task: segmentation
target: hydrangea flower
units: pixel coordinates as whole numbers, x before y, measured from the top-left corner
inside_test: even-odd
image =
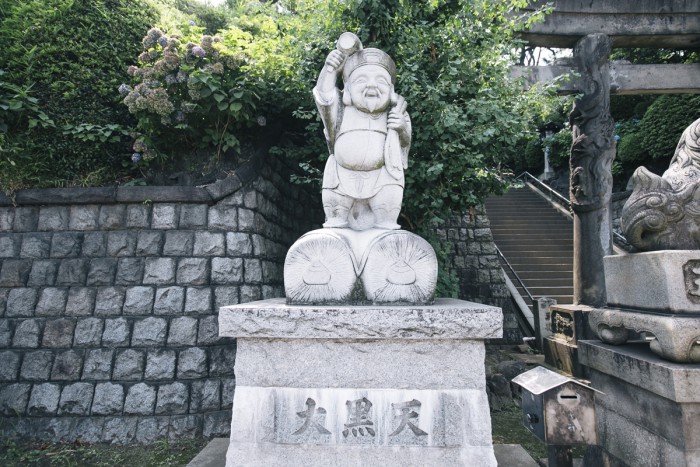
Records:
[[[189,22],[188,22],[190,26],[195,26],[195,22],[193,20],[189,20]]]
[[[154,47],[160,38],[164,34],[161,30],[157,28],[153,28],[148,31],[146,36],[143,38],[142,43],[144,49],[147,50]]]
[[[131,86],[128,85],[124,83],[123,83],[118,87],[118,91],[120,95],[124,95],[128,94],[132,90]]]
[[[133,163],[138,163],[142,158],[141,154],[136,152],[132,154],[131,159]]]
[[[168,38],[165,36],[160,36],[162,37],[158,38],[158,44],[163,48],[167,47],[169,42]]]
[[[135,76],[139,68],[136,66],[133,65],[129,66],[127,70],[127,74],[131,76]]]
[[[205,50],[200,46],[194,46],[191,51],[192,55],[193,55],[200,58],[205,58],[206,54]]]

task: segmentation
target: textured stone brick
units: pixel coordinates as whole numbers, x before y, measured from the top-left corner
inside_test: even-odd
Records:
[[[42,343],[42,348],[66,348],[71,346],[73,338],[73,334],[75,326],[75,321],[67,318],[61,318],[57,319],[50,319],[45,322]]]
[[[137,205],[128,205],[126,213],[126,227],[133,229],[147,229],[150,225],[150,221],[151,207],[143,204]]]
[[[62,315],[64,312],[66,304],[68,292],[68,288],[56,288],[50,287],[42,290],[39,296],[38,302],[36,306],[35,312],[37,316],[53,316]]]
[[[39,231],[53,231],[68,230],[69,222],[69,211],[68,207],[62,206],[42,206],[39,211],[38,228]]]
[[[249,232],[254,231],[255,227],[254,220],[255,222],[255,215],[254,211],[248,209],[242,208],[238,208],[238,230],[244,232]]]
[[[104,321],[98,318],[86,318],[78,320],[76,326],[74,334],[74,346],[91,346],[95,347],[101,345],[101,339]]]
[[[89,257],[102,257],[106,255],[106,235],[102,232],[86,232],[84,236],[82,247],[82,255]]]
[[[115,283],[118,285],[136,285],[140,284],[143,276],[144,266],[144,258],[119,258]]]
[[[126,296],[123,310],[123,314],[134,315],[150,314],[152,311],[154,300],[154,295],[155,291],[152,287],[140,286],[135,287],[126,288]]]
[[[21,207],[15,209],[14,223],[13,230],[20,232],[31,232],[37,230],[39,213],[39,208],[35,207]]]
[[[34,351],[25,354],[23,360],[20,373],[20,378],[26,381],[48,381],[53,359],[53,353],[50,351]]]
[[[169,351],[161,350],[157,351],[149,352],[147,356],[146,367],[144,378],[146,380],[170,380],[174,378],[175,372],[175,367],[176,355],[175,351]]]
[[[89,261],[89,265],[86,282],[86,285],[90,286],[109,285],[113,285],[116,270],[117,262],[115,258],[95,258]]]
[[[12,343],[14,348],[38,348],[39,344],[39,339],[41,330],[37,319],[27,319],[19,322],[16,326]]]
[[[150,444],[165,438],[167,436],[169,424],[169,417],[165,416],[159,417],[139,418],[135,438],[135,442],[142,444]]]
[[[170,346],[182,346],[193,345],[196,343],[197,335],[197,319],[190,317],[177,317],[179,318],[172,319],[170,323],[169,331],[167,343]]]
[[[19,250],[19,241],[19,237],[15,235],[7,234],[0,234],[0,258],[11,258],[16,257]]]
[[[20,362],[20,357],[19,353],[8,351],[0,351],[0,372],[0,381],[5,382],[17,380]]]
[[[109,417],[105,419],[102,437],[102,440],[107,443],[123,445],[133,443],[135,440],[135,436],[138,419],[135,417],[120,417]]]
[[[170,418],[170,424],[168,432],[168,439],[173,442],[187,438],[198,438],[202,433],[201,427],[202,427],[201,415],[175,415]]]
[[[83,233],[77,232],[58,232],[53,234],[51,246],[51,257],[56,258],[76,257],[80,254],[83,238]]]
[[[8,294],[9,296],[10,289],[6,288],[0,288],[0,315],[1,317],[4,313],[6,309],[7,300]]]
[[[230,432],[231,418],[231,411],[222,411],[220,412],[207,413],[203,414],[203,436],[207,438],[227,436]]]
[[[180,229],[199,228],[203,228],[207,226],[207,216],[208,206],[205,204],[201,204],[197,205],[182,205],[180,211],[180,218],[179,227]]]
[[[62,391],[58,407],[58,415],[88,415],[90,411],[90,407],[93,397],[94,386],[89,383],[75,383],[65,386]]]
[[[156,392],[155,388],[144,383],[139,383],[130,387],[127,394],[124,406],[124,413],[132,415],[152,415],[154,410],[156,399]]]
[[[49,383],[42,384],[37,384],[33,386],[29,400],[27,411],[29,415],[48,415],[55,414],[57,410],[61,392],[58,385]]]
[[[214,309],[217,310],[221,307],[240,303],[239,300],[239,288],[235,286],[217,286],[214,290]]]
[[[34,260],[28,278],[27,285],[31,287],[40,286],[53,286],[56,281],[58,269],[60,264],[60,260]]]
[[[102,441],[103,439],[102,435],[105,422],[104,418],[100,417],[86,417],[76,419],[75,427],[72,432],[73,437],[78,441],[86,443],[94,444]],[[92,393],[89,397],[91,402]]]
[[[110,383],[106,382],[107,383],[98,383],[95,387],[92,408],[92,415],[111,415],[120,413],[123,409],[124,393],[123,385]]]
[[[262,270],[261,261],[257,259],[244,259],[244,272],[245,282],[249,284],[256,283],[260,283],[262,280]]]
[[[204,345],[216,344],[220,339],[218,335],[218,315],[203,317],[199,320],[197,344],[201,346]]]
[[[259,300],[262,298],[261,290],[260,286],[245,285],[240,288],[240,303],[246,303]]]
[[[283,266],[282,264],[270,261],[262,261],[262,282],[266,284],[283,283]]]
[[[68,293],[68,297],[66,305],[66,315],[71,316],[81,316],[90,315],[93,313],[97,290],[93,288],[81,287],[71,287]]]
[[[221,385],[219,379],[211,379],[209,380],[193,382],[191,387],[190,404],[190,413],[196,413],[204,411],[210,411],[219,410],[221,405],[220,400],[221,394],[220,387]]]
[[[126,206],[117,204],[115,205],[103,205],[100,207],[99,218],[99,225],[102,230],[115,230],[125,228],[125,222]]]
[[[210,208],[209,211],[209,220],[208,225],[209,229],[215,229],[235,231],[238,225],[237,218],[237,210],[236,206],[218,205]]]
[[[116,380],[138,380],[142,378],[145,364],[145,355],[143,351],[131,349],[127,349],[117,353],[114,366],[113,377]]]
[[[178,361],[178,378],[183,379],[200,378],[207,375],[207,356],[205,350],[197,347],[192,347],[187,349],[180,351]]]
[[[107,255],[113,257],[135,256],[134,255],[136,247],[137,236],[135,232],[117,231],[107,233]]]
[[[176,270],[174,258],[146,258],[145,263],[145,269],[143,283],[146,285],[165,285],[175,283],[175,272]]]
[[[7,259],[2,262],[2,267],[0,270],[0,287],[23,287],[26,285],[31,267],[31,260],[21,260]]]
[[[230,377],[228,378],[221,378],[222,389],[221,390],[222,394],[222,398],[221,400],[222,404],[221,409],[231,409],[233,401],[235,389],[235,378]]]
[[[51,379],[55,381],[72,381],[79,380],[82,368],[83,360],[83,356],[82,351],[69,350],[56,355],[51,373]]]
[[[70,207],[69,222],[69,229],[82,231],[89,230],[95,230],[98,226],[99,206],[95,205],[74,205]]]
[[[172,314],[181,313],[183,309],[184,299],[184,287],[165,287],[163,288],[158,288],[156,291],[153,309],[154,314]]]
[[[191,256],[193,251],[194,236],[194,232],[190,231],[169,231],[165,233],[165,242],[163,248],[163,255],[168,256]]]
[[[123,304],[125,293],[125,289],[122,287],[103,287],[98,289],[95,302],[95,309],[94,311],[95,315],[120,315]]]
[[[178,220],[179,214],[177,205],[167,204],[153,204],[152,219],[152,228],[157,229],[178,229]]]
[[[130,323],[124,318],[115,318],[113,319],[105,319],[104,330],[102,337],[102,345],[108,347],[126,346],[129,344],[130,330]]]
[[[25,414],[26,409],[30,393],[31,385],[16,383],[4,387],[0,387],[0,414],[12,416],[23,415]]]
[[[187,412],[189,395],[188,387],[185,384],[178,382],[161,385],[158,389],[157,401],[155,411],[156,414],[183,414]]]
[[[10,348],[12,333],[12,329],[10,325],[10,320],[6,319],[0,319],[0,349],[6,348]]]
[[[187,290],[185,305],[185,313],[209,313],[212,311],[211,304],[211,289],[208,287],[197,288],[199,287],[188,287]]]
[[[256,191],[252,190],[245,193],[244,198],[244,206],[247,208],[252,209],[256,209],[258,206],[258,194]]]
[[[34,309],[37,299],[38,294],[36,289],[30,288],[14,288],[9,290],[6,306],[6,316],[11,317],[26,317],[34,315]]]
[[[22,235],[22,240],[20,252],[20,256],[23,258],[33,258],[37,259],[42,258],[47,258],[50,256],[51,242],[51,234],[47,233],[33,233],[31,234],[26,234]],[[0,252],[3,246],[0,237]]]
[[[252,242],[249,234],[238,232],[228,232],[226,235],[227,256],[244,256],[252,254]]]
[[[150,317],[135,322],[132,340],[132,346],[156,346],[161,345],[165,342],[167,330],[167,320],[163,318]]]
[[[137,243],[135,253],[138,256],[160,256],[163,243],[163,232],[157,231],[140,231],[137,235]]]
[[[110,379],[111,373],[114,350],[108,349],[94,349],[87,351],[85,361],[82,379],[85,380],[105,380]]]
[[[177,270],[177,283],[181,285],[204,285],[209,283],[210,267],[208,258],[183,258],[179,260]]]
[[[243,276],[243,260],[239,258],[214,257],[216,258],[212,258],[211,267],[211,284],[237,284],[242,282]]]
[[[225,255],[225,235],[222,233],[215,233],[204,231],[199,231],[194,233],[194,243],[193,254],[196,256],[221,256]]]
[[[87,277],[88,265],[87,261],[83,259],[65,259],[61,261],[58,271],[56,281],[56,285],[71,286],[76,286],[85,285]]]
[[[0,231],[11,231],[13,226],[14,217],[15,213],[13,208],[7,207],[0,207]]]
[[[222,347],[217,347],[210,349],[209,356],[209,377],[227,376],[231,376],[235,373],[233,372],[235,359],[236,349],[234,345],[230,346]]]

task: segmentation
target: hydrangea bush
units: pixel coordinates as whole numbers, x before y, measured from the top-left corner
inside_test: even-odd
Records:
[[[186,25],[182,34],[166,34],[158,28],[151,28],[142,41],[143,51],[138,57],[139,66],[130,66],[127,72],[133,79],[132,85],[122,84],[119,91],[128,110],[137,117],[139,134],[133,145],[135,154],[132,159],[152,160],[158,157],[177,156],[197,148],[210,148],[217,159],[227,150],[240,148],[239,133],[257,119],[255,114],[257,97],[245,72],[249,61],[240,44],[233,41],[224,42],[220,36],[202,35],[202,29],[192,25]]]

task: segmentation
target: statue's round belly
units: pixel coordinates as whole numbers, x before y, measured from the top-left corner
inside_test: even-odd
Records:
[[[352,170],[357,170],[366,171],[378,169],[384,166],[384,152],[385,134],[373,131],[354,131],[342,134],[335,140],[334,152],[336,160],[342,167]]]

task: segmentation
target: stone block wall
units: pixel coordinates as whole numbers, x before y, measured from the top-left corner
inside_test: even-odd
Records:
[[[218,337],[218,307],[283,295],[282,270],[287,248],[303,233],[319,226],[323,215],[318,197],[288,183],[283,168],[256,161],[211,187],[151,187],[51,190],[24,190],[17,193],[17,206],[0,206],[0,428],[6,433],[47,440],[127,443],[200,436],[228,435],[234,387],[235,341]]]
[[[509,291],[506,285],[504,273],[500,265],[489,222],[482,205],[468,212],[452,215],[447,223],[437,231],[439,237],[449,243],[449,268],[457,275],[459,282],[459,298],[480,303],[501,307],[504,315],[503,339],[491,343],[504,344],[522,344],[522,335],[519,329]]]

